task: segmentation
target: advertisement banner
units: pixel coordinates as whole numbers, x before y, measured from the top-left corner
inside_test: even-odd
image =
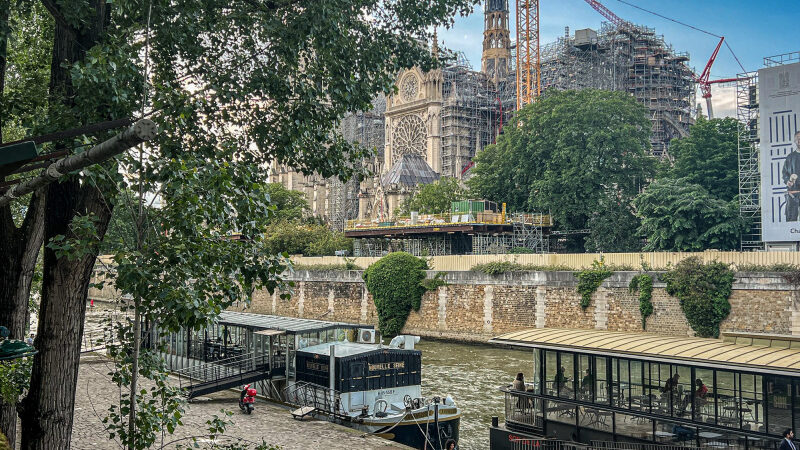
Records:
[[[800,241],[800,138],[798,116],[800,112],[800,63],[796,63],[762,69],[758,71],[760,127],[760,150],[762,229],[763,241],[770,242]]]

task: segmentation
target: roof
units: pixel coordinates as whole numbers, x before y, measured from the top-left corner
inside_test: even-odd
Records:
[[[735,344],[716,339],[657,335],[652,333],[631,333],[596,330],[542,328],[508,333],[491,339],[490,342],[518,346],[572,350],[578,352],[607,354],[638,359],[678,362],[691,365],[779,373],[786,373],[797,376],[800,372],[800,348],[785,348]]]
[[[369,352],[379,350],[378,346],[374,344],[370,344],[347,342],[335,342],[336,349],[335,352],[336,357],[345,357]],[[309,353],[329,356],[330,352],[330,346],[335,344],[333,343],[325,343],[300,349],[299,351]]]
[[[439,174],[434,171],[420,155],[406,153],[390,169],[388,172],[381,177],[381,185],[386,186],[393,184],[403,184],[409,186],[415,186],[419,184],[430,184],[439,179]]]
[[[365,328],[374,329],[373,325],[365,325],[297,318],[230,311],[224,311],[219,314],[218,324],[238,326],[249,328],[256,330],[281,330],[290,333],[297,333],[319,331],[335,328]]]

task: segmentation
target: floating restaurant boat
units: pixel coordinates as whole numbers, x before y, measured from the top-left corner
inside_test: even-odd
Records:
[[[275,400],[293,405],[292,415],[299,419],[309,416],[319,417],[405,444],[415,448],[442,449],[449,440],[458,441],[461,411],[449,396],[425,398],[421,392],[421,352],[413,347],[420,339],[415,336],[398,336],[387,346],[376,340],[376,333],[373,326],[227,311],[223,311],[215,324],[200,330],[189,330],[163,335],[154,327],[149,342],[161,342],[168,367],[178,376],[180,387],[185,388],[189,398],[253,383],[261,394]]]
[[[489,341],[531,351],[533,370],[525,374],[525,390],[518,384],[500,388],[505,398],[505,424],[494,418],[490,431],[490,449],[557,449],[576,444],[605,449],[661,449],[680,448],[773,449],[781,442],[784,429],[800,427],[800,338],[786,336],[729,334],[722,339],[710,339],[590,330],[542,328],[505,334]]]

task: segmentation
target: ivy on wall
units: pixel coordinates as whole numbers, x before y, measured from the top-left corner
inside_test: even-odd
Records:
[[[592,268],[579,271],[574,274],[578,279],[577,289],[581,296],[580,306],[585,310],[591,303],[592,294],[597,290],[604,280],[614,273],[606,266],[602,257],[601,260],[592,262]]]
[[[378,326],[383,336],[393,336],[399,334],[404,326],[412,307],[416,312],[420,309],[422,297],[427,289],[423,283],[426,278],[426,270],[428,266],[425,260],[404,252],[395,252],[387,255],[371,265],[365,270],[363,275],[368,291],[372,294],[377,311],[379,321]],[[437,277],[436,281],[430,285],[439,285],[438,281],[444,282]]]
[[[668,294],[678,298],[682,309],[691,327],[699,337],[719,337],[719,325],[730,314],[731,306],[729,302],[735,273],[725,264],[717,261],[704,264],[696,256],[682,260],[673,269],[661,275],[660,279],[666,283],[666,290]]]
[[[630,292],[639,291],[639,305],[642,321],[642,329],[646,329],[646,319],[652,314],[654,309],[652,302],[653,278],[647,274],[640,274],[633,277],[629,285]]]

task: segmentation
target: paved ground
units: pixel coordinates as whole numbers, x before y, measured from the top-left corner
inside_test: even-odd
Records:
[[[287,450],[296,449],[322,449],[326,450],[345,449],[362,449],[397,450],[410,448],[373,436],[366,436],[349,428],[322,421],[297,421],[292,418],[288,409],[259,399],[256,403],[256,410],[249,416],[242,414],[237,407],[238,394],[233,391],[224,391],[207,397],[211,400],[189,404],[183,419],[184,426],[173,436],[167,436],[165,442],[199,433],[206,428],[205,421],[224,408],[235,412],[231,419],[235,422],[228,427],[227,436],[244,438],[257,441],[262,438],[268,443],[278,445]],[[107,375],[110,369],[110,363],[103,355],[87,354],[81,360],[76,396],[75,415],[72,442],[72,449],[121,449],[118,444],[108,438],[108,433],[104,431],[102,420],[110,403],[118,401],[118,391]],[[164,448],[176,448],[172,445]]]

